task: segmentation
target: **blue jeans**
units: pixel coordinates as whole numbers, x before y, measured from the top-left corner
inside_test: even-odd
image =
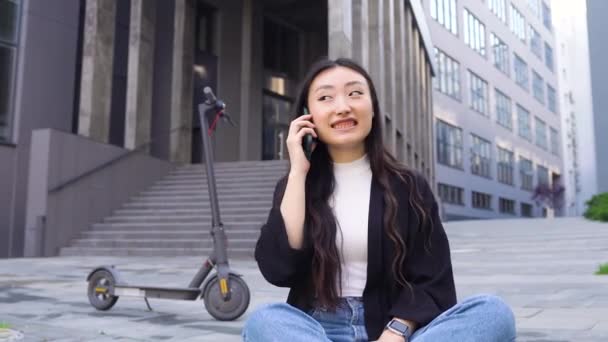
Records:
[[[369,341],[365,327],[363,303],[360,298],[343,298],[334,313],[320,308],[316,308],[307,313],[285,303],[268,304],[256,310],[249,316],[242,333],[244,342],[270,342],[277,341],[300,342],[352,342]],[[510,308],[499,297],[488,295],[481,295],[468,298],[441,314],[428,324],[418,329],[410,338],[409,342],[434,342],[449,341],[466,342],[470,341],[481,342],[508,342],[515,341],[516,334],[514,317]]]

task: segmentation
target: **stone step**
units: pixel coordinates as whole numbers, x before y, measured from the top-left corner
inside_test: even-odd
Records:
[[[209,203],[209,197],[200,195],[152,195],[150,196],[137,196],[132,198],[132,203],[166,203],[170,202],[187,203]],[[257,205],[260,203],[270,203],[272,200],[272,195],[260,194],[236,194],[226,196],[218,195],[218,199],[220,206],[231,201],[251,201],[251,205]]]
[[[178,196],[183,195],[187,195],[208,196],[208,189],[200,189],[200,187],[192,186],[184,186],[180,189],[157,189],[151,188],[140,193],[139,196],[150,196],[167,195],[165,196],[173,195]],[[274,191],[274,187],[270,188],[266,186],[262,186],[260,187],[241,187],[219,188],[217,190],[218,196],[223,196],[247,194],[254,193],[259,194],[263,194],[270,197]]]
[[[129,202],[124,204],[121,210],[158,210],[181,209],[190,209],[199,210],[202,208],[206,210],[210,208],[208,201],[184,202]],[[223,201],[220,199],[221,202],[220,207],[222,212],[229,209],[234,208],[248,207],[251,206],[257,208],[264,208],[268,211],[272,204],[272,199],[251,201],[238,201],[234,200],[230,201]]]
[[[236,190],[242,189],[247,190],[251,189],[252,190],[270,192],[270,193],[274,192],[276,184],[275,182],[269,183],[264,183],[250,182],[244,183],[235,182],[228,184],[223,184],[216,187],[216,191],[221,192],[232,193]],[[206,184],[174,184],[170,185],[154,185],[149,187],[144,191],[161,191],[184,190],[189,190],[208,191],[208,188]]]
[[[188,249],[201,248],[212,248],[212,241],[209,239],[203,240],[181,239],[139,239],[135,240],[103,239],[78,239],[73,241],[70,245],[74,247],[97,248],[184,248]],[[234,247],[237,248],[254,248],[256,243],[256,239],[228,239],[227,244],[228,248]]]
[[[267,161],[248,161],[226,162],[214,162],[214,169],[218,170],[231,169],[244,169],[248,168],[257,170],[264,169],[273,169],[278,167],[282,167],[287,168],[288,164],[287,160],[271,160]],[[180,166],[176,169],[181,170],[194,170],[203,169],[207,166],[201,163],[202,164],[188,164]]]
[[[180,230],[171,231],[155,230],[140,230],[136,231],[126,230],[117,230],[115,231],[89,231],[82,233],[82,239],[109,239],[118,240],[141,239],[189,239],[196,240],[211,239],[210,231]],[[260,233],[259,226],[258,229],[225,229],[226,234],[229,239],[235,238],[238,239],[248,239],[257,240]]]
[[[153,230],[176,231],[189,230],[207,232],[211,231],[211,221],[207,222],[191,223],[192,222],[184,223],[142,222],[105,223],[96,223],[91,226],[92,230],[101,231],[108,231],[125,230],[138,231]],[[261,226],[265,223],[266,219],[262,221],[246,222],[247,221],[237,222],[223,222],[225,229],[244,229],[259,230]]]
[[[207,257],[212,253],[212,248],[103,248],[81,247],[65,247],[60,249],[60,256],[164,256],[168,257],[189,256],[196,256]],[[233,247],[228,249],[228,258],[241,259],[252,259],[254,255],[254,248],[237,248]]]
[[[268,179],[273,179],[277,181],[287,174],[282,170],[278,172],[257,172],[243,171],[239,170],[238,172],[216,172],[215,175],[216,181],[223,181],[235,179],[253,179],[257,178]],[[192,179],[204,181],[206,184],[207,180],[207,176],[206,173],[177,173],[173,172],[162,178],[166,180],[183,179]]]
[[[103,221],[107,223],[123,223],[136,222],[147,223],[151,222],[158,223],[186,223],[190,222],[194,223],[203,222],[211,222],[213,216],[209,215],[192,215],[188,216],[184,215],[177,216],[161,215],[137,216],[114,216],[106,217]],[[239,222],[262,221],[267,218],[267,213],[261,213],[253,213],[239,214],[233,213],[221,215],[224,219],[233,222]]]
[[[114,211],[113,217],[136,216],[155,215],[181,216],[202,215],[211,215],[211,208],[207,205],[201,205],[194,208],[186,208],[178,207],[167,209],[163,208],[145,209],[119,209]],[[238,214],[253,213],[255,214],[266,213],[270,210],[270,206],[225,206],[225,205],[220,208],[221,215],[227,214],[225,215]]]
[[[248,185],[252,185],[267,186],[273,189],[279,179],[272,178],[268,179],[261,178],[257,179],[227,179],[223,181],[216,181],[216,188],[219,189],[223,187],[236,184],[244,186]],[[208,182],[202,180],[192,179],[178,179],[168,180],[164,179],[158,181],[153,184],[153,186],[157,186],[166,185],[164,186],[177,185],[203,186],[206,187]]]

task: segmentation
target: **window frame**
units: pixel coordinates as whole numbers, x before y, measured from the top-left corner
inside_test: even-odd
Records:
[[[497,146],[497,178],[498,182],[508,185],[513,186],[515,185],[515,178],[514,174],[515,170],[515,159],[514,152],[503,147]]]
[[[471,174],[485,178],[492,179],[492,173],[491,169],[492,159],[492,142],[477,135],[473,133],[470,133],[471,141],[471,159],[470,168]]]
[[[518,86],[528,92],[530,91],[530,80],[528,63],[521,57],[514,52],[514,56],[513,60],[514,66],[515,81]]]
[[[518,135],[531,143],[533,139],[532,133],[532,129],[531,114],[529,110],[517,103],[516,105],[518,124]],[[527,120],[525,121],[526,125],[522,126],[522,122],[525,122],[521,118],[522,114],[526,114]],[[524,131],[524,127],[527,129]]]
[[[468,68],[469,90],[469,94],[470,108],[478,113],[489,117],[489,86],[487,81],[469,69]]]
[[[534,165],[531,159],[528,159],[520,155],[519,158],[519,162],[520,184],[520,189],[528,191],[533,191],[534,187]]]
[[[435,20],[438,24],[456,36],[458,36],[457,7],[457,0],[430,0],[430,8],[429,10],[431,18]],[[448,4],[448,13],[446,16],[446,8],[445,4]],[[439,15],[441,8],[441,16]],[[449,20],[445,21],[447,17]]]
[[[7,93],[7,107],[5,115],[6,123],[5,128],[0,128],[0,145],[15,146],[14,141],[15,100],[16,85],[17,79],[17,69],[20,52],[20,38],[23,6],[21,1],[14,1],[8,0],[16,6],[14,25],[14,37],[10,40],[0,38],[0,46],[9,50],[12,55],[11,64],[8,68],[10,75],[8,76]],[[7,131],[3,134],[3,129]]]
[[[505,94],[497,88],[493,88],[495,89],[495,106],[496,120],[499,125],[511,131],[513,130],[513,110],[512,101],[510,97]],[[502,109],[507,106],[502,106],[502,104],[509,104],[507,109],[503,111]]]
[[[464,43],[474,51],[478,53],[481,57],[487,58],[486,28],[484,23],[481,20],[465,7],[463,10],[463,33]]]
[[[492,31],[490,34],[490,47],[492,51],[493,61],[494,67],[510,78],[510,59],[509,46]]]
[[[436,125],[437,158],[437,163],[449,167],[461,170],[464,170],[463,153],[464,146],[462,136],[462,128],[450,124],[437,118]],[[440,133],[442,126],[447,131],[448,139],[454,141],[443,141],[443,137]],[[447,161],[442,159],[441,148],[445,148]],[[455,164],[450,164],[451,159],[455,161]],[[451,153],[455,153],[452,157]]]

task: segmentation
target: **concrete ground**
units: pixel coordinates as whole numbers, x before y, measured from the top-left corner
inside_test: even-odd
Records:
[[[517,319],[518,341],[608,341],[608,276],[593,275],[600,263],[608,262],[608,224],[588,222],[579,218],[550,219],[528,219],[456,222],[445,225],[451,242],[454,270],[459,299],[479,293],[492,293],[503,297],[513,309]],[[219,322],[210,317],[201,301],[193,302],[150,300],[154,311],[148,311],[142,299],[121,297],[111,311],[98,312],[87,303],[85,277],[92,267],[104,264],[115,264],[130,283],[175,286],[183,286],[188,283],[202,259],[193,257],[181,258],[162,258],[110,257],[66,257],[31,259],[0,259],[0,327],[8,325],[14,334],[12,338],[27,341],[239,341],[241,327],[248,314],[233,322]],[[232,267],[242,273],[252,292],[250,311],[260,304],[285,300],[287,291],[270,285],[263,279],[253,260],[233,260]],[[0,329],[0,341],[10,340],[11,332]]]

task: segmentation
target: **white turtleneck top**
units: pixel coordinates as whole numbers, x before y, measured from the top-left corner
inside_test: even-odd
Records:
[[[330,198],[329,204],[333,211],[337,221],[336,243],[340,254],[342,265],[342,297],[361,297],[366,283],[367,275],[367,262],[368,218],[369,211],[372,174],[368,157],[366,155],[359,159],[348,163],[334,163],[335,189],[333,194]]]

